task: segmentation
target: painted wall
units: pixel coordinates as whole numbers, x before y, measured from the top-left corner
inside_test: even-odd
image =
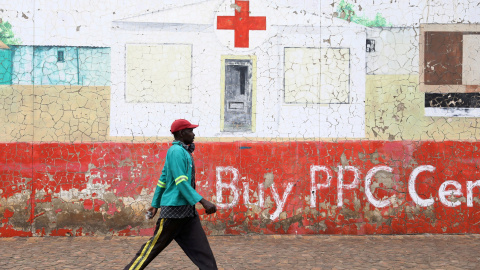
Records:
[[[0,141],[5,142],[49,142],[54,141],[63,142],[108,141],[109,103],[110,87],[64,86],[50,86],[0,85],[0,96],[2,103],[0,110]]]
[[[235,30],[222,29],[217,22],[236,14],[234,9],[230,7],[231,1],[205,1],[198,4],[187,5],[172,9],[142,13],[129,17],[120,17],[112,21],[114,26],[115,42],[112,46],[112,80],[119,82],[112,90],[110,134],[114,136],[170,136],[168,126],[178,117],[188,118],[200,124],[198,136],[214,138],[268,138],[272,137],[305,138],[364,138],[365,60],[365,27],[336,19],[325,25],[321,24],[320,3],[313,1],[290,8],[286,2],[279,7],[264,1],[251,1],[248,7],[250,18],[267,18],[265,30],[249,30],[248,48],[235,47]],[[191,98],[176,102],[154,100],[141,102],[130,102],[129,93],[149,97],[150,80],[145,80],[143,87],[129,88],[129,80],[136,77],[136,72],[130,73],[130,47],[138,44],[159,47],[170,46],[182,47],[191,45],[191,61],[169,62],[168,69],[174,71],[178,78],[169,73],[158,73],[161,82],[192,80],[190,88],[182,87],[181,93],[188,91]],[[235,131],[225,127],[225,117],[228,113],[228,106],[224,107],[225,101],[225,86],[221,83],[229,74],[224,74],[226,59],[237,59],[241,57],[255,58],[256,73],[249,81],[255,89],[269,89],[254,92],[251,114],[252,128]],[[335,79],[339,72],[322,68],[307,68],[316,65],[318,61],[307,57],[299,59],[303,61],[292,63],[292,59],[285,59],[286,51],[301,54],[308,49],[331,53],[329,58],[322,58],[320,65],[335,65],[339,63],[349,67],[343,74],[341,88],[336,85],[339,81]],[[134,54],[133,58],[142,63],[146,61]],[[300,97],[306,95],[321,98],[307,99]],[[146,54],[142,55],[150,61],[156,61]],[[180,58],[186,53],[182,51],[176,56]],[[340,36],[334,34],[340,30],[344,33]],[[166,66],[159,60],[156,66]],[[162,119],[152,125],[152,119]],[[295,77],[295,81],[283,79]],[[174,57],[166,51],[167,57]]]
[[[0,89],[0,237],[23,236],[151,235],[155,221],[145,221],[144,210],[149,206],[172,138],[168,130],[173,119],[185,118],[201,125],[195,130],[197,145],[195,157],[199,193],[216,203],[221,210],[209,217],[198,207],[205,230],[210,234],[357,234],[480,233],[479,109],[477,79],[480,75],[473,59],[478,58],[479,6],[472,1],[397,1],[381,0],[333,1],[236,1],[232,0],[139,2],[105,1],[93,4],[48,3],[38,10],[39,1],[1,1],[0,18],[11,23],[11,38],[2,40],[10,47],[11,62],[5,57],[1,58],[0,68],[11,66],[11,79],[4,79]],[[245,27],[236,21],[239,17],[252,23]],[[58,50],[64,50],[64,61],[59,61]]]
[[[378,234],[429,233],[480,233],[478,209],[480,203],[479,156],[477,142],[353,141],[334,142],[277,142],[198,143],[195,155],[199,192],[209,199],[216,201],[221,210],[209,217],[200,208],[206,231],[211,234],[278,233],[301,234]],[[3,217],[0,229],[2,236],[33,235],[147,235],[152,233],[153,221],[145,221],[144,209],[149,205],[169,144],[165,143],[145,143],[141,144],[123,143],[6,143],[1,145],[2,175],[0,200]]]
[[[110,48],[100,48],[78,47],[78,60],[79,80],[78,85],[89,86],[102,86],[106,87],[111,85],[110,72],[111,69],[110,64]]]
[[[8,49],[0,49],[0,84],[2,85],[6,85],[11,84],[12,80],[12,58],[11,51]]]
[[[12,85],[33,85],[33,72],[34,64],[33,66],[34,46],[19,46],[12,49],[12,58],[14,59],[13,64],[12,71]]]
[[[78,57],[76,48],[70,47],[63,48],[53,47],[34,47],[33,50],[34,55],[33,60],[33,85],[73,85],[78,84],[79,80],[78,75]],[[58,56],[60,52],[63,57]]]

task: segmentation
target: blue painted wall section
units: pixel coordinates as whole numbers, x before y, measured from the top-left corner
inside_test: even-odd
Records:
[[[102,48],[78,47],[79,79],[79,84],[85,86],[108,86],[111,84],[110,73],[110,48]]]
[[[11,46],[12,54],[12,85],[33,85],[33,46]]]
[[[12,54],[11,50],[7,49],[0,49],[0,85],[8,85],[12,83]]]
[[[74,47],[34,47],[34,85],[79,85],[78,75],[79,71],[78,66],[78,50]],[[62,58],[60,60],[58,54],[62,54]]]
[[[94,86],[108,86],[111,84],[110,79],[110,48],[88,47],[70,47],[48,46],[12,46],[9,72],[11,77],[10,82],[5,84],[32,85],[71,85]]]

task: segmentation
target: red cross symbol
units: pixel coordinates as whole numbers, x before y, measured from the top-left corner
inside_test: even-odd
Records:
[[[235,47],[245,48],[249,48],[249,30],[266,30],[266,17],[249,17],[249,1],[242,1],[236,0],[235,3],[238,6],[235,10],[235,16],[217,16],[217,29],[222,30],[235,30]]]

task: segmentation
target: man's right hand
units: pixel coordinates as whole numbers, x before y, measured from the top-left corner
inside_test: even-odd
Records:
[[[152,214],[149,218],[149,219],[153,219],[153,218],[156,214],[158,210],[158,209],[151,206],[152,207],[149,207],[147,211],[152,213]]]
[[[204,208],[206,213],[208,214],[212,214],[216,212],[216,205],[208,201],[203,198],[202,197],[202,201],[201,199],[200,202]]]

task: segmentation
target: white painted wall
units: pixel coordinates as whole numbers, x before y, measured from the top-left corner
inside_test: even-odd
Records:
[[[371,29],[335,18],[337,0],[321,0],[297,1],[291,0],[269,1],[251,0],[251,16],[267,16],[267,31],[251,32],[251,47],[247,49],[232,48],[231,43],[233,31],[216,30],[215,19],[217,15],[226,15],[232,0],[226,1],[218,0],[204,1],[186,0],[146,1],[109,0],[103,1],[24,0],[16,1],[0,0],[0,17],[14,24],[14,30],[24,45],[93,46],[111,47],[112,71],[110,132],[112,136],[169,136],[169,126],[175,118],[186,118],[200,125],[196,134],[203,137],[277,137],[300,138],[325,137],[339,138],[364,137],[365,74],[409,74],[418,72],[417,62],[418,52],[414,45],[409,52],[409,45],[418,44],[416,30],[420,23],[480,23],[479,8],[475,1],[431,0],[410,0],[402,1],[380,0],[358,0],[354,2],[358,9],[357,14],[373,18],[380,12],[393,27],[406,27],[396,32]],[[153,103],[126,103],[125,98],[125,49],[128,44],[188,44],[192,46],[191,104]],[[322,105],[316,104],[285,104],[284,99],[284,47],[348,48],[350,52],[350,91],[349,104]],[[257,55],[257,65],[256,132],[220,133],[220,55]],[[381,50],[379,55],[365,55],[365,39],[370,36],[379,37]],[[392,49],[397,57],[395,65],[391,62]],[[393,37],[395,44],[389,44]]]
[[[369,75],[419,74],[419,41],[420,29],[417,27],[396,28],[367,28],[367,39],[373,39],[375,42],[375,52],[366,52],[367,72],[368,76]]]
[[[178,118],[185,118],[201,125],[196,130],[198,135],[204,137],[336,137],[364,137],[365,63],[365,27],[352,24],[336,18],[337,26],[327,27],[320,27],[320,16],[309,15],[304,17],[293,8],[274,9],[269,5],[266,10],[268,32],[256,31],[256,35],[250,35],[251,48],[233,48],[233,35],[230,43],[226,42],[227,38],[216,30],[216,20],[209,22],[205,18],[209,13],[201,10],[191,16],[198,16],[198,23],[192,18],[178,18],[178,23],[172,20],[172,13],[185,14],[183,8],[169,10],[152,15],[148,14],[113,23],[116,41],[112,46],[112,71],[111,136],[169,136],[169,127],[172,121]],[[192,44],[192,104],[153,103],[126,103],[125,98],[125,48],[129,44]],[[284,51],[285,47],[347,48],[350,52],[350,94],[348,104],[287,104],[284,100]],[[220,76],[221,65],[220,59],[221,55],[257,55],[256,132],[220,132],[221,93]],[[224,4],[220,4],[219,8],[211,10],[211,18],[215,18],[215,11],[224,16]],[[261,12],[257,11],[250,16],[261,16]],[[291,20],[279,20],[281,16]],[[272,18],[273,23],[282,23],[277,25],[268,22]],[[185,8],[191,11],[192,5]],[[164,16],[167,22],[160,21]],[[212,4],[204,7],[211,8]]]

